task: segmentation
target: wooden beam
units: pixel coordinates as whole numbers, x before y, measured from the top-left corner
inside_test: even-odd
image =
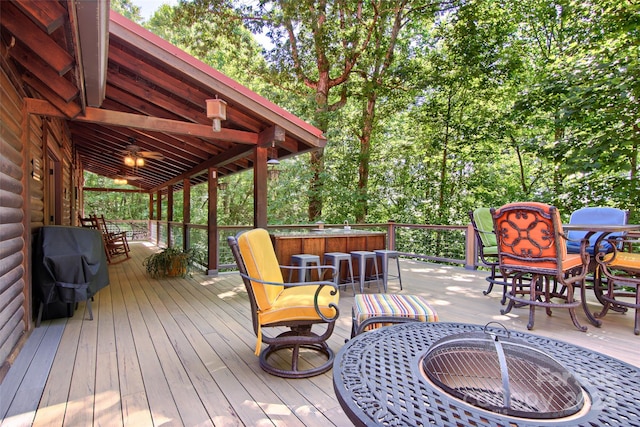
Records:
[[[325,147],[326,139],[320,130],[234,81],[226,76],[152,33],[136,31],[131,22],[112,11],[109,29],[110,35],[134,46],[143,51],[148,56],[166,65],[170,69],[198,82],[204,87],[209,88],[221,98],[242,106],[244,110],[250,111],[265,121],[279,125],[289,134],[296,136],[311,149]]]
[[[74,59],[70,54],[51,39],[48,34],[36,25],[25,15],[10,1],[0,1],[2,17],[2,25],[20,41],[31,48],[42,60],[50,66],[61,76],[67,73],[73,67]]]
[[[251,147],[240,145],[238,145],[233,148],[222,153],[202,163],[188,171],[154,188],[150,189],[150,191],[159,191],[169,185],[174,184],[183,179],[200,174],[206,169],[212,167],[219,168],[227,164],[235,161],[246,156],[253,148]]]
[[[43,102],[51,103],[57,110],[56,116],[66,119],[72,119],[81,113],[81,107],[73,101],[67,102],[61,98],[50,88],[38,79],[30,75],[26,74],[22,76],[23,81],[33,88],[41,95],[48,100]]]
[[[38,56],[31,51],[25,48],[21,42],[9,51],[12,58],[13,58],[42,82],[61,98],[68,103],[79,95],[79,89],[67,79],[58,75],[55,71]]]
[[[274,143],[277,145],[285,140],[286,134],[285,130],[279,126],[273,126],[259,133],[258,138],[258,145],[264,147],[270,147]]]
[[[239,144],[256,145],[258,136],[254,133],[222,128],[221,132],[213,132],[211,126],[172,120],[102,109],[87,107],[85,114],[75,117],[74,121],[85,123],[90,123],[126,127],[183,135],[187,135],[210,139],[217,139],[232,142]],[[30,98],[26,100],[29,113],[58,117],[65,117],[50,107],[46,101]]]
[[[196,87],[184,84],[181,80],[166,73],[160,73],[156,67],[120,49],[117,43],[113,43],[110,47],[109,56],[109,60],[118,64],[120,68],[131,70],[134,74],[158,87],[162,88],[177,97],[182,99],[186,103],[195,105],[202,109],[206,108],[204,104],[206,99],[213,98],[212,92],[205,92]],[[233,106],[233,100],[226,99],[229,103],[227,110],[227,122],[241,124],[243,128],[253,131],[258,132],[261,126],[259,121],[252,117],[241,112]]]
[[[108,192],[113,193],[111,192],[132,193],[148,193],[148,191],[137,189],[129,189],[109,188],[87,187],[83,187],[82,189],[83,191],[102,192]]]
[[[51,34],[62,25],[67,14],[66,10],[57,1],[27,0],[23,0],[15,2],[16,6],[42,29],[48,34]]]
[[[204,106],[197,106],[176,102],[176,98],[166,95],[154,88],[134,79],[124,77],[124,75],[112,69],[108,69],[108,78],[109,86],[112,86],[137,97],[139,104],[148,103],[157,107],[166,112],[176,116],[183,120],[203,123],[207,123],[206,111]]]

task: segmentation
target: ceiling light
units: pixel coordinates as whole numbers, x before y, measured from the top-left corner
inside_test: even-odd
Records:
[[[126,155],[124,158],[124,164],[127,166],[132,167],[136,165],[136,160],[130,155]]]
[[[136,156],[135,161],[135,166],[140,167],[144,166],[145,164],[144,158]]]
[[[278,167],[280,163],[277,157],[277,149],[275,146],[275,141],[272,141],[272,145],[270,149],[269,160],[267,161],[268,177],[269,179],[276,180],[278,179],[280,172]]]

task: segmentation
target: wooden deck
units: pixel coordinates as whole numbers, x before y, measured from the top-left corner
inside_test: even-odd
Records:
[[[100,291],[94,302],[94,321],[87,320],[82,303],[73,318],[47,321],[34,331],[0,387],[1,426],[119,426],[182,426],[221,425],[342,426],[351,425],[334,396],[331,372],[310,379],[288,380],[268,375],[261,370],[254,352],[255,342],[245,290],[237,273],[225,273],[215,277],[200,275],[183,279],[150,279],[143,270],[142,260],[154,248],[142,243],[132,243],[132,260],[109,266],[111,285]],[[403,260],[402,271],[404,290],[400,292],[397,281],[391,281],[389,291],[423,295],[432,303],[439,313],[440,321],[484,324],[496,320],[512,330],[526,330],[529,309],[515,309],[511,316],[500,315],[500,288],[488,296],[483,295],[486,273]],[[633,316],[609,313],[600,329],[590,326],[586,333],[577,331],[573,326],[566,310],[557,310],[550,318],[539,308],[533,333],[577,344],[640,366],[640,338],[633,334]],[[350,289],[341,295],[341,316],[329,345],[337,352],[350,334],[350,312],[353,296]],[[579,311],[580,322],[587,323],[585,315]],[[367,292],[378,291],[373,285]]]

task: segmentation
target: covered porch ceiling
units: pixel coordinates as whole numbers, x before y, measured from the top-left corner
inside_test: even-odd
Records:
[[[145,191],[158,191],[171,183],[178,189],[186,178],[195,184],[207,181],[207,168],[217,168],[220,177],[253,168],[255,148],[276,146],[278,158],[284,158],[323,147],[326,141],[321,131],[115,12],[109,10],[109,2],[83,2],[72,0],[38,2],[23,0],[1,2],[2,34],[9,51],[3,53],[23,83],[29,113],[67,119],[75,157],[84,169],[106,177],[133,176],[139,179],[129,182]],[[206,100],[214,97],[227,101],[227,113],[220,132],[213,132],[211,119],[206,115]],[[125,167],[123,160],[127,147],[133,143],[142,150],[160,153],[156,158],[146,158],[144,167]]]

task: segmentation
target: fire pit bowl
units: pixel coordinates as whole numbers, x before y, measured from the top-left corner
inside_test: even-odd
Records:
[[[491,333],[485,327],[484,331],[460,333],[443,338],[434,343],[422,359],[422,373],[430,381],[446,393],[479,408],[505,415],[534,419],[558,419],[577,414],[585,404],[585,392],[573,374],[561,364],[542,351],[522,340],[513,339],[505,328],[506,335]]]
[[[385,327],[361,334],[347,342],[336,356],[333,367],[333,383],[336,396],[345,413],[355,426],[505,426],[512,427],[537,426],[588,427],[609,425],[640,426],[640,368],[585,348],[528,333],[512,331],[505,339],[503,329],[479,325],[439,322],[427,323],[417,322]],[[479,360],[478,352],[495,357],[494,335],[498,335],[502,351],[513,354],[517,364],[535,365],[532,381],[520,381],[514,371],[507,372],[511,382],[509,412],[504,410],[503,371],[493,369],[488,376],[500,379],[500,385],[491,387],[448,379],[438,385],[426,375],[425,356],[430,352],[436,356],[448,342],[453,350],[441,352],[448,358],[459,353],[456,342],[462,333],[487,342],[470,347],[466,359]],[[553,394],[528,393],[531,390],[520,391],[518,383],[555,384],[560,378],[563,383],[558,394],[568,391],[568,406],[550,406],[542,401]],[[488,389],[493,400],[483,401],[477,394],[470,397],[457,397],[445,390],[446,387],[469,390],[475,388]],[[519,347],[523,343],[544,353],[544,357],[528,348]],[[547,412],[546,419],[529,412]],[[485,360],[482,365],[490,364]]]

